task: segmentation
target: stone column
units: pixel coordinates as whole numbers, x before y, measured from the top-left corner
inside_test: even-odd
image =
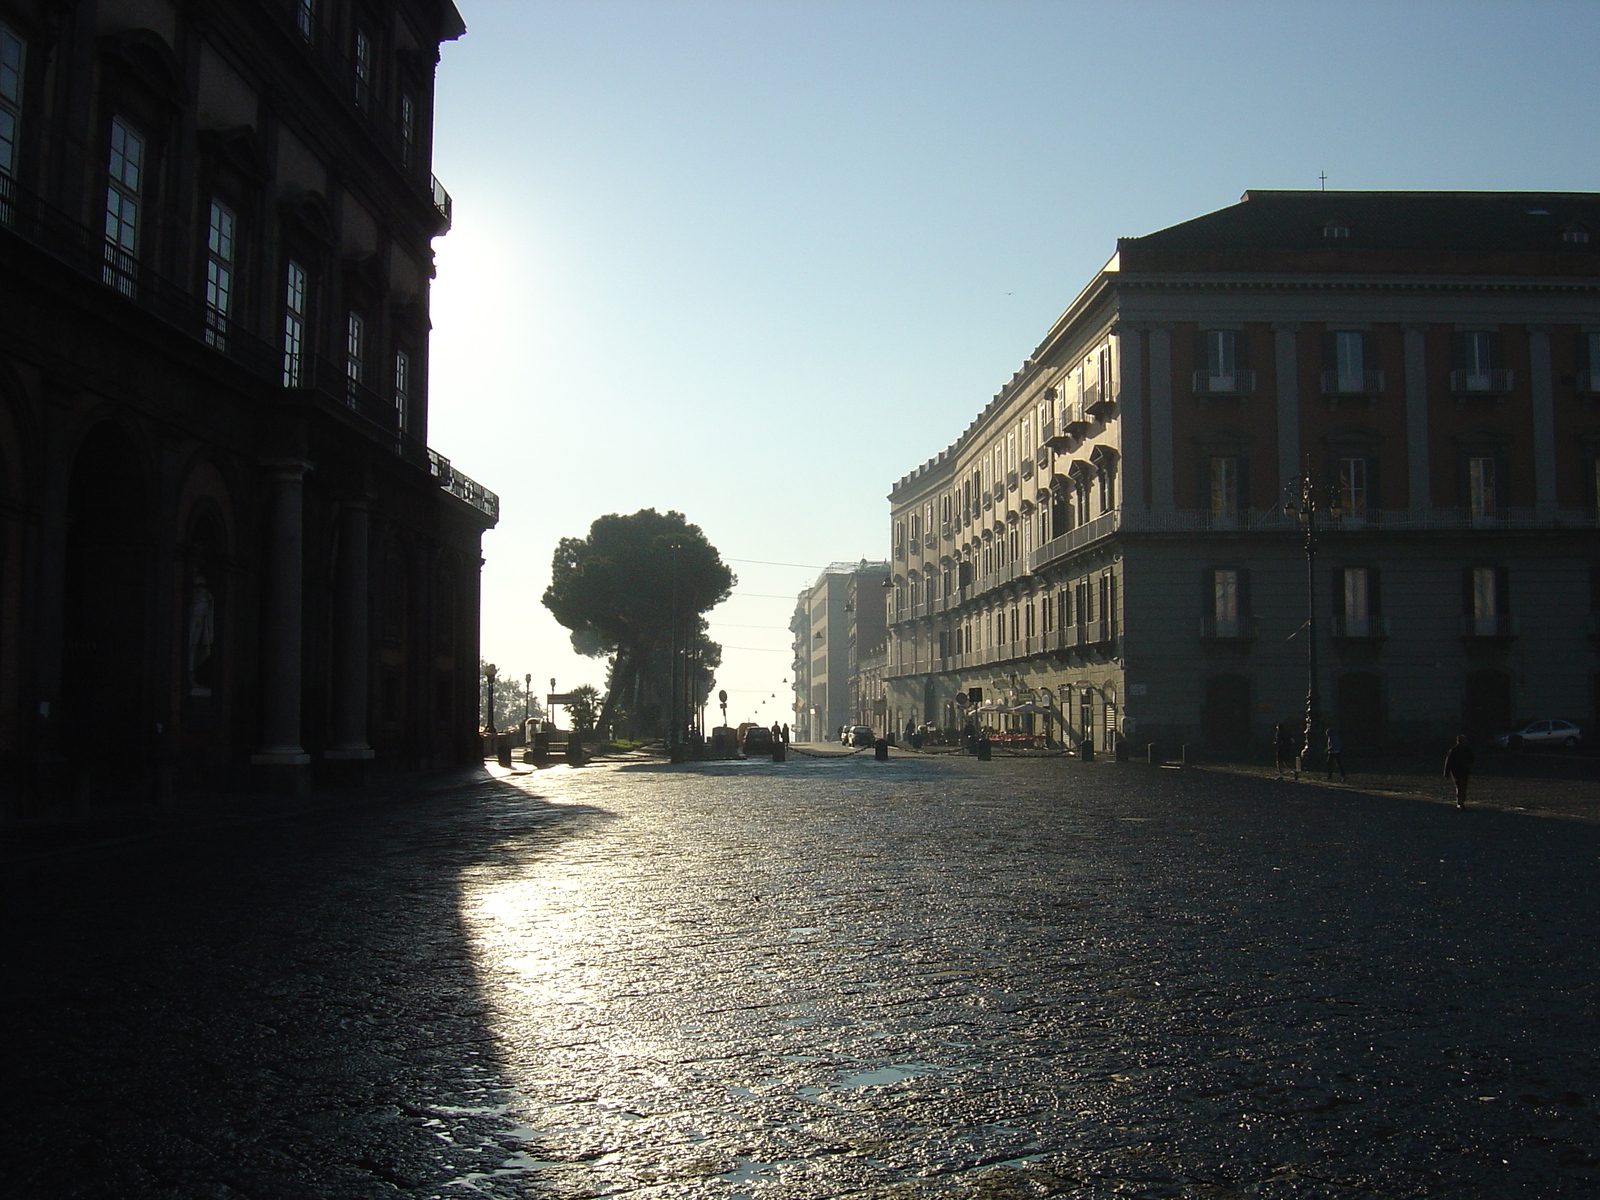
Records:
[[[1273,323],[1275,345],[1278,482],[1280,490],[1299,474],[1302,456],[1300,443],[1297,344],[1298,323]]]
[[[366,760],[375,757],[367,739],[369,663],[369,509],[365,496],[346,501],[340,514],[339,547],[334,596],[335,629],[332,746],[324,755],[329,760]]]
[[[302,766],[310,761],[301,744],[302,592],[303,568],[303,477],[310,464],[296,460],[276,460],[265,464],[273,479],[272,516],[265,556],[267,574],[262,615],[263,684],[262,693],[262,735],[260,747],[251,762],[268,766]]]
[[[1402,328],[1404,343],[1404,381],[1406,412],[1408,507],[1414,514],[1432,508],[1428,403],[1424,338],[1426,326],[1405,324]]]
[[[1116,348],[1121,460],[1121,509],[1136,516],[1145,509],[1146,458],[1144,437],[1145,417],[1142,361],[1143,337],[1141,328],[1126,322],[1119,322],[1112,329]]]
[[[1537,514],[1542,517],[1552,516],[1558,504],[1556,481],[1556,459],[1553,390],[1549,326],[1528,326],[1529,348],[1535,506]]]
[[[1150,469],[1152,508],[1155,512],[1171,513],[1174,509],[1172,385],[1171,350],[1171,325],[1164,323],[1152,326],[1149,335],[1150,377],[1149,382],[1150,440]]]

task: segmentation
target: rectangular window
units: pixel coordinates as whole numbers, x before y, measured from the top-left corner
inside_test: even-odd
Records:
[[[1206,367],[1218,390],[1231,390],[1237,373],[1237,349],[1236,332],[1231,330],[1210,330],[1205,333]]]
[[[1342,575],[1342,601],[1344,632],[1346,636],[1354,638],[1367,637],[1371,631],[1371,615],[1370,573],[1367,567],[1344,568]]]
[[[370,108],[373,90],[373,46],[372,39],[366,31],[358,29],[355,34],[353,60],[355,83],[355,94],[358,105],[364,109]]]
[[[1212,572],[1213,589],[1212,602],[1212,614],[1214,625],[1214,636],[1221,638],[1239,637],[1241,630],[1240,573],[1237,569],[1217,569]]]
[[[22,108],[25,43],[7,27],[0,25],[0,203],[10,199],[10,189],[7,182],[17,174],[17,150]],[[10,216],[8,211],[0,208],[0,220]]]
[[[1233,457],[1211,457],[1209,461],[1209,510],[1214,523],[1231,523],[1237,520],[1238,505],[1239,460]]]
[[[104,281],[129,297],[134,295],[139,244],[139,221],[144,171],[145,143],[143,137],[119,116],[111,123],[106,204]]]
[[[313,40],[315,29],[315,0],[295,0],[296,23],[301,36],[308,41]]]
[[[1368,464],[1366,458],[1355,457],[1338,459],[1338,505],[1342,515],[1352,517],[1365,517],[1368,504]]]
[[[1471,457],[1468,462],[1469,490],[1469,510],[1474,518],[1492,517],[1497,509],[1496,486],[1496,460],[1492,457]]]
[[[411,389],[409,356],[404,350],[397,350],[395,354],[394,367],[394,401],[397,414],[398,429],[403,433],[408,431],[411,423],[410,412],[410,395]]]
[[[284,356],[283,387],[298,388],[305,384],[305,333],[308,304],[307,274],[303,266],[292,260],[287,263],[284,320]]]
[[[1495,392],[1505,390],[1509,385],[1509,374],[1502,369],[1502,355],[1501,334],[1496,331],[1470,331],[1457,334],[1455,351],[1457,360],[1452,382],[1453,390],[1468,392]]]
[[[1365,370],[1364,337],[1361,332],[1341,331],[1334,334],[1334,354],[1338,391],[1342,393],[1356,393],[1365,390]]]
[[[231,317],[235,255],[235,216],[229,208],[217,201],[212,201],[209,212],[206,260],[206,341],[217,349],[226,351],[228,326]]]
[[[1109,347],[1102,347],[1097,353],[1097,363],[1099,384],[1102,402],[1109,403],[1115,399],[1113,388],[1112,369],[1112,355]]]
[[[360,314],[353,311],[348,314],[347,323],[346,358],[346,374],[348,383],[352,385],[351,392],[352,403],[354,398],[354,386],[363,382],[364,349],[364,322]]]
[[[1496,636],[1504,632],[1505,619],[1507,615],[1503,592],[1504,586],[1502,569],[1493,567],[1475,567],[1469,569],[1470,634],[1477,636]]]
[[[414,158],[414,149],[416,134],[416,112],[415,103],[410,95],[402,94],[400,101],[400,126],[402,158],[406,166],[412,165]]]

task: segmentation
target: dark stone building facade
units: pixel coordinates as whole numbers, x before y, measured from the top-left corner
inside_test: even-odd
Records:
[[[366,763],[424,769],[476,758],[479,542],[497,518],[497,499],[427,447],[430,241],[450,226],[449,198],[430,173],[433,79],[440,43],[464,32],[450,0],[213,0],[0,0],[0,785],[5,815],[21,819],[67,807],[160,797],[171,789],[363,774]]]

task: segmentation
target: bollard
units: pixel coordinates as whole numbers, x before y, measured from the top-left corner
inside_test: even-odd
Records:
[[[977,745],[977,760],[985,762],[991,761],[992,757],[991,743],[987,737],[985,736],[979,738]]]
[[[1085,763],[1094,761],[1095,756],[1095,752],[1091,741],[1085,739],[1080,745],[1080,760]]]
[[[781,763],[786,761],[786,745],[780,738],[773,741],[772,757],[772,761],[776,763]]]
[[[1120,763],[1129,761],[1129,751],[1127,742],[1120,736],[1115,740],[1114,755],[1114,760]]]
[[[498,764],[503,767],[512,768],[512,749],[509,735],[496,735],[496,753]]]
[[[878,738],[873,743],[875,761],[884,762],[888,761],[888,748],[889,744],[886,738]]]
[[[1188,767],[1187,754],[1187,744],[1180,745],[1180,754],[1179,767]]]
[[[1147,743],[1147,763],[1154,766],[1157,762],[1156,743]]]

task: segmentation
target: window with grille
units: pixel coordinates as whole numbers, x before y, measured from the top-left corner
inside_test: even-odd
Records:
[[[1488,517],[1495,515],[1497,504],[1496,458],[1487,456],[1474,456],[1468,460],[1469,508],[1473,517]]]
[[[397,414],[397,424],[402,433],[408,431],[410,426],[410,400],[411,388],[409,356],[404,350],[397,350],[395,354],[394,369],[394,402]]]
[[[295,0],[295,7],[296,25],[302,37],[309,41],[313,39],[315,31],[315,0]]]
[[[305,267],[291,259],[286,266],[286,279],[284,321],[284,354],[283,387],[298,388],[304,386],[305,337],[308,302],[308,280]]]
[[[108,177],[105,212],[105,248],[104,281],[126,295],[134,295],[139,244],[139,219],[145,168],[145,142],[143,136],[118,116],[112,120],[109,148]]]
[[[236,219],[234,213],[220,202],[213,200],[209,208],[206,260],[206,341],[221,351],[227,349],[228,326],[232,315],[234,286]]]
[[[20,131],[23,91],[25,43],[5,25],[0,24],[0,201],[10,199],[9,181],[17,174],[17,149]],[[0,208],[0,217],[9,215]]]

